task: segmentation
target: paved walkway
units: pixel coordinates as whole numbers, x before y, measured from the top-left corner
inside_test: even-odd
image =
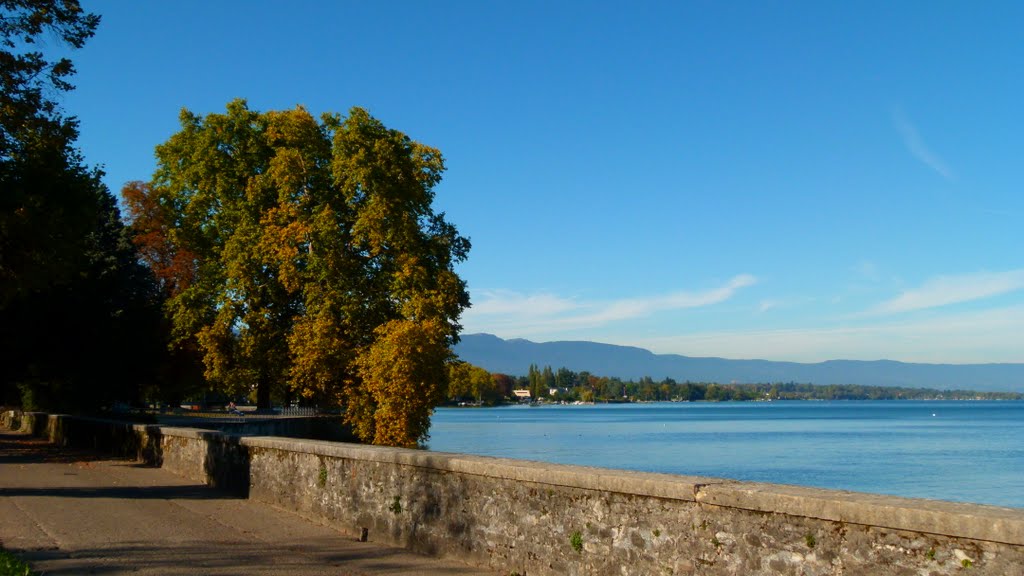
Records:
[[[126,460],[110,460],[86,453],[60,450],[42,441],[0,430],[0,545],[26,559],[37,571],[50,575],[62,574],[221,575],[387,575],[391,574],[468,575],[496,574],[458,563],[419,556],[406,551],[373,543],[358,543],[354,538],[287,512],[229,495],[162,470]]]

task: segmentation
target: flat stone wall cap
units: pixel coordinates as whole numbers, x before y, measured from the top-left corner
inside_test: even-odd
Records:
[[[1018,545],[1024,545],[1024,509],[901,497],[786,485],[739,482],[703,485],[697,492],[697,502],[711,505],[821,519],[840,522]]]
[[[135,430],[149,433],[156,432],[165,437],[175,437],[195,439],[210,439],[228,436],[219,431],[207,429],[196,428],[171,427],[149,424],[134,424]]]
[[[412,466],[450,472],[545,485],[603,491],[688,501],[695,501],[695,493],[699,487],[711,483],[733,482],[728,480],[568,465],[522,460],[335,442],[268,437],[247,436],[239,440],[241,444],[252,447],[310,454],[321,456]]]

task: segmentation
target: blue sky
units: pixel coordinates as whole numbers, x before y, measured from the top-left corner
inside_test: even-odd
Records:
[[[535,340],[593,340],[686,355],[809,361],[838,358],[946,362],[1024,362],[1024,201],[1021,172],[1024,148],[1023,4],[1012,2],[457,2],[85,2],[104,18],[95,38],[75,56],[78,88],[63,103],[82,122],[81,146],[88,162],[103,165],[112,191],[132,179],[148,179],[154,169],[153,148],[176,131],[178,111],[217,112],[238,96],[260,111],[303,105],[315,113],[364,107],[387,124],[443,151],[449,168],[435,202],[474,244],[469,260],[458,269],[469,285],[474,306],[463,317],[464,330]]]

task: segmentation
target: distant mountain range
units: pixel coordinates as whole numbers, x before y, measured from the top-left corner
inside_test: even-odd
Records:
[[[564,367],[577,372],[588,371],[594,375],[636,380],[647,375],[659,381],[667,376],[679,381],[730,383],[798,382],[823,385],[840,384],[1011,392],[1024,392],[1024,364],[929,364],[907,363],[888,360],[869,361],[833,360],[817,363],[802,363],[759,360],[736,360],[708,357],[692,357],[670,354],[656,354],[641,348],[582,341],[568,341],[537,343],[522,339],[505,340],[490,334],[464,334],[455,350],[461,359],[491,371],[519,376],[527,373],[530,365]]]

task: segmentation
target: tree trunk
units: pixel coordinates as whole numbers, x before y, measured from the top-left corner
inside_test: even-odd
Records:
[[[257,410],[268,410],[272,408],[271,399],[271,384],[270,380],[264,377],[265,378],[260,378],[257,384]]]

